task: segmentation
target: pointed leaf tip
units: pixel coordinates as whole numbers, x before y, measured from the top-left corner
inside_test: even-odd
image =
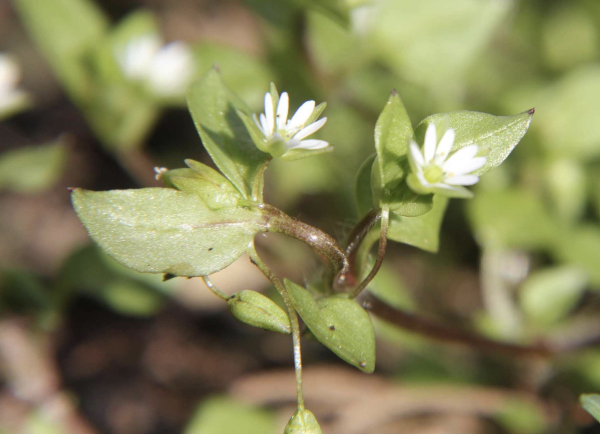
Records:
[[[397,93],[396,89],[392,89],[391,91],[391,95],[394,96],[398,95],[397,94]]]
[[[536,107],[532,108],[526,112],[530,115],[534,115],[535,113],[535,108]]]

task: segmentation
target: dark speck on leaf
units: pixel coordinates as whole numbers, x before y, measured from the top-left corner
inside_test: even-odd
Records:
[[[335,331],[336,329],[334,325],[331,325],[329,328],[330,330]]]
[[[215,248],[211,247],[207,249],[209,250],[207,251],[211,251]]]

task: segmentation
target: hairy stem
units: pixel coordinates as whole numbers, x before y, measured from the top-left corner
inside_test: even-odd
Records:
[[[231,297],[218,288],[217,286],[212,283],[208,276],[201,276],[201,278],[209,290],[218,297],[225,301],[228,301]]]
[[[291,217],[287,215],[277,208],[265,204],[261,204],[260,208],[265,211],[268,218],[268,229],[270,232],[281,233],[297,239],[307,244],[316,251],[328,260],[329,270],[325,280],[332,286],[336,276],[347,273],[348,267],[348,262],[344,251],[336,239],[321,230]]]
[[[389,207],[385,206],[380,212],[381,218],[381,230],[379,240],[379,245],[377,259],[371,271],[368,275],[351,294],[352,298],[357,297],[367,286],[371,282],[378,272],[382,264],[385,255],[387,244],[387,235],[389,223]]]
[[[357,255],[365,237],[367,236],[371,228],[378,222],[381,217],[381,211],[376,209],[371,209],[357,224],[352,230],[348,238],[348,244],[345,251],[349,266],[347,272],[340,274],[336,283],[338,286],[352,286],[356,285],[357,274],[361,273],[357,267]]]
[[[259,256],[253,243],[252,242],[247,250],[251,260],[275,287],[281,296],[286,307],[290,321],[292,332],[294,355],[294,364],[296,376],[296,388],[298,407],[299,410],[304,409],[304,401],[302,383],[302,364],[301,353],[300,330],[299,322],[297,314],[290,297],[283,283],[266,264]]]

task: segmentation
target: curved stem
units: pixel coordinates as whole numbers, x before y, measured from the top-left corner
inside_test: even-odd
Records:
[[[378,222],[381,217],[381,211],[376,209],[371,209],[356,225],[352,230],[348,238],[348,243],[345,252],[348,262],[348,269],[346,273],[341,273],[338,277],[336,284],[340,286],[353,286],[356,284],[357,268],[357,255],[359,251],[359,248],[372,227]]]
[[[389,221],[389,207],[385,205],[381,212],[381,229],[379,241],[378,256],[371,272],[351,294],[351,297],[354,298],[360,294],[374,278],[378,272],[382,264],[385,255],[387,244],[387,236]]]
[[[304,407],[304,403],[302,383],[302,364],[301,353],[300,330],[299,322],[297,314],[290,297],[283,283],[265,263],[261,259],[257,252],[253,242],[252,242],[247,250],[253,265],[254,263],[265,276],[275,287],[281,296],[283,300],[287,310],[292,330],[292,334],[294,353],[294,364],[296,376],[296,386],[298,409],[303,411]]]
[[[326,278],[328,282],[332,285],[337,275],[343,275],[347,273],[348,267],[348,261],[344,251],[336,239],[321,230],[291,217],[287,215],[277,208],[264,204],[258,206],[264,211],[268,218],[268,231],[279,233],[293,237],[307,244],[316,251],[326,257],[330,266],[329,274]]]
[[[208,276],[201,276],[201,278],[209,290],[218,297],[225,301],[228,301],[231,297],[218,288],[217,286],[212,283]]]

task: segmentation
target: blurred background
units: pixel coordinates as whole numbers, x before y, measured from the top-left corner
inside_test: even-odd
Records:
[[[196,78],[217,63],[226,83],[258,113],[270,81],[290,93],[292,107],[310,99],[327,102],[328,123],[319,136],[335,145],[334,153],[295,162],[274,161],[267,173],[267,202],[343,240],[359,217],[354,202],[354,177],[362,162],[373,153],[373,128],[392,88],[401,94],[414,125],[429,114],[464,109],[509,116],[536,107],[532,128],[507,161],[482,179],[472,201],[451,201],[442,229],[438,255],[393,242],[372,290],[393,307],[433,322],[437,331],[426,336],[373,319],[378,339],[376,374],[366,375],[345,364],[317,342],[307,338],[303,345],[307,406],[317,414],[325,433],[515,433],[594,433],[600,428],[577,404],[578,394],[600,390],[600,1],[591,0],[0,0],[0,53],[0,109],[0,433],[103,434],[264,434],[281,432],[295,405],[291,339],[239,324],[197,278],[161,281],[161,276],[142,275],[119,266],[93,245],[72,209],[67,186],[101,190],[159,186],[152,167],[181,168],[186,157],[210,164],[181,95],[157,95],[119,71],[115,53],[137,35],[153,31],[167,41],[184,41],[191,49]],[[271,234],[257,240],[266,260],[279,273],[300,283],[314,273],[320,261],[305,245]],[[247,289],[274,292],[245,256],[213,278],[228,294]],[[480,340],[448,342],[442,331],[475,334]],[[485,342],[515,344],[503,351]]]

